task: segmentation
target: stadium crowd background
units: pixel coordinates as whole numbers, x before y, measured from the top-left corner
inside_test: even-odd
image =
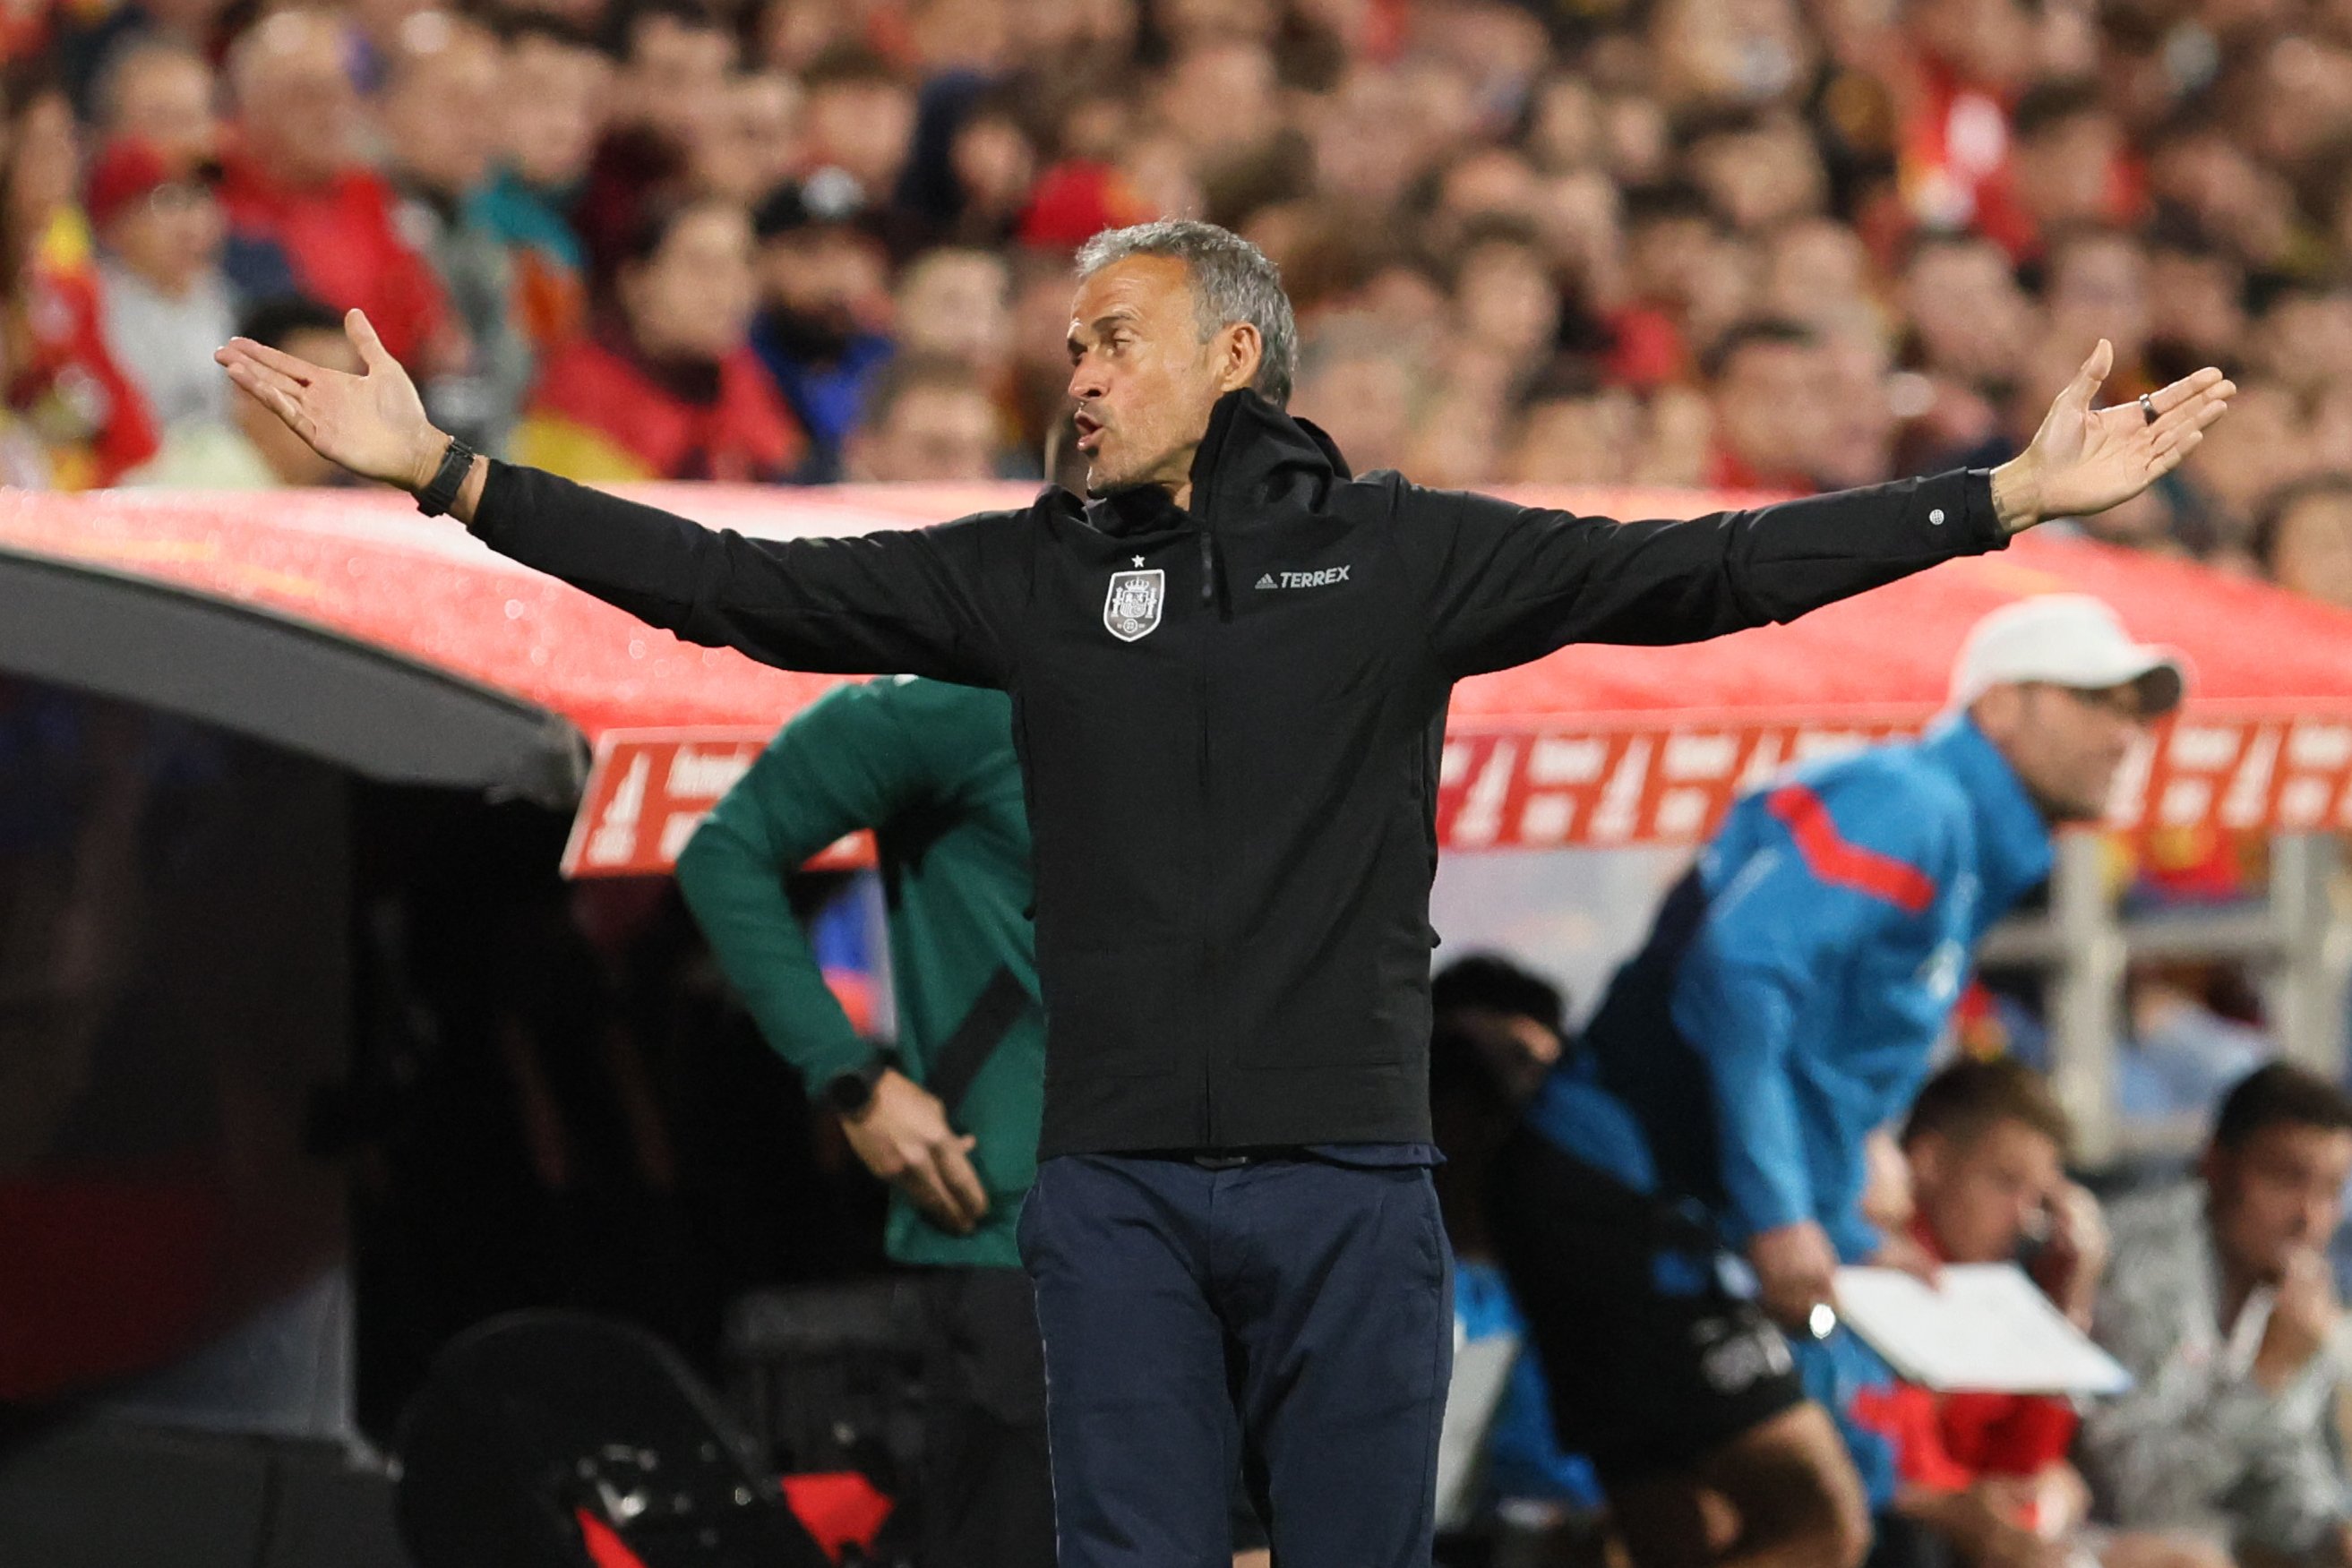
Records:
[[[16,484],[245,486],[330,478],[243,409],[208,356],[236,325],[331,359],[334,311],[361,305],[427,385],[436,418],[483,444],[582,478],[1032,477],[1060,405],[1068,254],[1096,228],[1158,214],[1201,214],[1246,232],[1280,262],[1306,335],[1298,411],[1328,426],[1358,468],[1397,465],[1423,482],[1831,487],[2005,455],[2098,335],[2116,341],[2117,399],[2210,361],[2241,381],[2236,434],[2097,529],[2142,549],[2188,553],[2352,606],[2352,6],[2305,0],[547,0],[491,11],[373,0],[327,9],[205,0],[69,0],[10,8],[5,37],[6,476]]]

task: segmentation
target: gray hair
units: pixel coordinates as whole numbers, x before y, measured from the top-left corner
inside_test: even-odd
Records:
[[[1115,263],[1136,256],[1162,256],[1182,261],[1189,271],[1202,341],[1231,323],[1246,323],[1256,329],[1262,342],[1262,356],[1254,388],[1276,407],[1286,406],[1296,379],[1298,345],[1292,306],[1280,283],[1277,267],[1254,244],[1223,227],[1196,220],[1171,218],[1097,233],[1076,253],[1076,276],[1082,280]]]

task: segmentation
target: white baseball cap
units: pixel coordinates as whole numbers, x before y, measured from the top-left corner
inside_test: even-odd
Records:
[[[1973,626],[1953,667],[1949,706],[1963,709],[1992,685],[2014,683],[2040,683],[2097,691],[2132,684],[2137,688],[2144,716],[2152,718],[2169,712],[2180,703],[2188,683],[2184,657],[2171,649],[2133,642],[2111,607],[2096,597],[2074,592],[2032,596],[1993,611]]]

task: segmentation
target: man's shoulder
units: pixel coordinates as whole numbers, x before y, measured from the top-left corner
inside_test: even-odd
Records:
[[[1864,847],[1917,861],[1948,852],[1970,829],[1971,819],[1966,792],[1948,774],[1927,764],[1911,746],[1883,745],[1864,747],[1838,758],[1798,768],[1760,792],[1759,807],[1798,833],[1806,825],[1799,819],[1816,810],[1825,814],[1841,837]]]
[[[2109,1206],[2108,1225],[2113,1243],[2110,1284],[2149,1275],[2177,1273],[2183,1260],[2193,1258],[2205,1235],[2203,1184],[2190,1180],[2123,1197]]]

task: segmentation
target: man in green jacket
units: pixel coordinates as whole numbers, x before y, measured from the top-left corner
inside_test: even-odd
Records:
[[[680,888],[765,1038],[837,1114],[858,1157],[893,1188],[886,1243],[892,1259],[925,1268],[931,1401],[923,1479],[925,1562],[980,1568],[1050,1568],[1055,1557],[1042,1356],[1030,1282],[1019,1265],[1013,1229],[1034,1174],[1043,1096],[1044,1036],[1030,925],[1030,838],[1005,695],[926,680],[896,678],[835,689],[785,727],[688,842],[677,865]],[[858,1035],[828,989],[785,897],[784,878],[833,841],[862,827],[875,830],[886,888],[898,1028],[894,1059]]]

